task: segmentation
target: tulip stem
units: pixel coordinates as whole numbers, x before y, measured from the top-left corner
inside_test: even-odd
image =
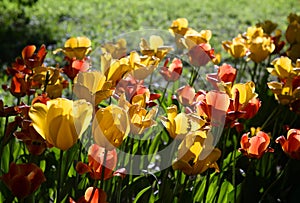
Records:
[[[57,201],[56,201],[57,203],[61,202],[61,195],[60,191],[61,187],[61,180],[62,168],[63,156],[63,152],[65,151],[61,150],[60,151],[60,156],[58,168],[58,174],[57,174],[58,176],[57,181],[58,179],[57,188]]]
[[[108,150],[105,149],[104,152],[103,161],[101,175],[100,189],[103,189],[103,185],[104,181],[105,171],[106,159],[108,151]]]
[[[207,202],[206,199],[209,187],[210,175],[210,171],[208,168],[206,175],[205,190],[204,189],[203,203],[206,203]]]
[[[261,127],[261,130],[265,130],[264,129],[272,118],[276,118],[276,116],[275,115],[280,113],[281,111],[281,109],[279,109],[280,105],[277,105],[277,106],[273,111],[271,114],[263,124]]]

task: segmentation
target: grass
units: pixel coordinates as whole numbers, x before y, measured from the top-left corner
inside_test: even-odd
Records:
[[[32,6],[21,7],[25,13],[24,16],[28,18],[28,22],[22,32],[30,32],[27,40],[21,39],[12,39],[6,47],[5,51],[20,41],[34,44],[46,43],[49,49],[55,48],[56,45],[61,46],[68,37],[85,35],[92,39],[94,47],[123,33],[139,30],[148,29],[158,29],[167,31],[167,29],[176,18],[183,17],[188,19],[191,27],[199,31],[202,29],[210,29],[214,33],[211,42],[217,52],[222,51],[221,45],[221,41],[228,40],[245,31],[247,27],[261,21],[269,19],[278,23],[280,29],[284,30],[286,26],[288,13],[296,12],[300,5],[300,1],[288,0],[280,0],[276,1],[270,0],[261,1],[257,0],[241,0],[237,1],[217,0],[202,0],[201,2],[197,0],[184,1],[162,0],[133,1],[125,0],[106,1],[102,0],[86,0],[88,1],[75,0],[71,1],[67,0],[39,0]],[[4,15],[16,9],[6,0],[2,4],[11,5],[3,8],[6,12],[0,15],[0,23],[10,18]],[[20,44],[14,54],[14,57],[20,55],[20,51],[25,44]],[[25,35],[19,35],[20,38]]]

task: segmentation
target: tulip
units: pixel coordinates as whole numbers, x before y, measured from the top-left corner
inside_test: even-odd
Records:
[[[250,158],[254,158],[258,159],[262,157],[262,155],[266,152],[273,152],[273,149],[268,147],[270,142],[270,138],[269,138],[268,134],[262,131],[258,131],[255,136],[254,136],[250,138],[247,136],[251,133],[245,133],[241,138],[241,142],[240,140],[241,147],[239,150],[246,156]]]
[[[128,116],[126,111],[120,107],[114,105],[110,105],[105,108],[102,108],[97,111],[92,124],[92,131],[94,140],[98,145],[107,149],[107,150],[111,150],[121,145],[123,141],[127,136],[130,131],[130,124]]]
[[[65,48],[60,48],[55,50],[54,53],[55,54],[61,51],[65,54],[68,59],[72,59],[75,58],[79,60],[81,60],[86,57],[85,56],[91,52],[91,40],[86,37],[71,37],[65,42],[64,47]]]
[[[186,134],[190,131],[196,131],[198,130],[205,125],[205,121],[195,115],[188,115],[184,113],[177,113],[177,105],[173,105],[167,108],[167,117],[161,117],[161,121],[163,125],[164,125],[168,132],[170,137],[174,139],[183,139]]]
[[[92,117],[93,110],[92,105],[84,100],[80,100],[74,101],[62,98],[59,98],[48,101],[46,105],[42,103],[36,103],[32,105],[29,111],[29,115],[32,120],[32,124],[36,131],[50,144],[62,150],[66,150],[73,146],[88,127]]]
[[[237,70],[230,65],[225,63],[222,66],[218,67],[218,73],[215,73],[207,74],[207,79],[217,90],[218,86],[218,83],[223,82],[228,84],[229,82],[231,87],[234,82],[237,74]]]
[[[226,41],[222,42],[222,47],[235,58],[241,58],[245,56],[246,56],[248,50],[247,46],[246,41],[240,34],[239,36],[235,38],[231,41]]]
[[[163,39],[159,36],[155,35],[151,35],[149,39],[149,43],[144,39],[142,38],[140,45],[141,51],[142,54],[145,55],[152,57],[159,58],[157,59],[162,60],[166,55],[166,54],[172,50],[172,47],[164,46],[164,44]]]
[[[200,174],[204,172],[209,168],[214,168],[218,173],[219,168],[216,162],[221,156],[221,150],[212,147],[212,133],[207,133],[203,131],[200,131],[195,134],[194,133],[190,133],[187,135],[179,146],[177,159],[175,161],[172,165],[174,170],[179,170],[183,171],[186,175],[195,175]]]
[[[5,184],[12,192],[13,195],[19,198],[24,198],[29,195],[31,194],[38,189],[41,184],[46,181],[46,179],[41,169],[36,165],[32,163],[22,164],[11,163],[9,168],[9,172],[5,174],[1,177],[0,178]]]
[[[78,201],[75,202],[70,196],[69,200],[69,203],[107,203],[106,198],[107,200],[107,195],[102,189],[91,187],[90,187],[85,191],[85,195],[84,196],[79,198]]]
[[[253,61],[257,63],[259,63],[266,59],[275,49],[275,46],[270,37],[257,37],[250,42],[249,49],[250,53],[249,58]]]
[[[293,159],[295,159],[300,160],[300,130],[298,129],[290,129],[287,134],[287,139],[283,136],[281,136],[276,139],[276,143],[280,143],[281,146],[284,152]]]
[[[204,43],[193,46],[188,53],[190,62],[192,65],[198,67],[206,65],[206,64],[214,58],[214,49],[212,49],[210,45],[205,43]]]
[[[88,164],[87,164],[80,162],[76,165],[76,171],[80,174],[89,173],[90,177],[96,180],[100,180],[102,177],[102,172],[104,169],[104,180],[111,178],[113,175],[113,170],[115,169],[117,162],[117,153],[115,149],[105,152],[105,148],[101,147],[96,144],[92,144],[94,145],[91,145],[88,151]],[[106,153],[105,157],[106,155],[105,166],[104,163],[104,154]]]
[[[111,54],[112,58],[115,59],[119,59],[125,57],[127,52],[126,46],[127,44],[126,40],[122,38],[122,39],[117,40],[117,42],[115,44],[111,43],[102,44],[101,49],[103,53],[107,53]]]
[[[178,80],[182,73],[182,69],[183,67],[182,63],[180,59],[174,58],[171,64],[170,64],[168,68],[166,62],[165,65],[162,67],[160,72],[162,76],[163,76],[166,81],[174,81]],[[169,60],[165,61],[168,62],[168,61]]]
[[[38,52],[36,53],[34,53],[36,49],[36,46],[32,45],[27,45],[22,51],[22,58],[26,66],[27,66],[32,69],[33,68],[38,67],[42,65],[47,53],[45,45],[41,45],[41,46]]]
[[[83,72],[78,74],[74,81],[74,86],[73,90],[75,94],[78,98],[87,100],[89,102],[95,105],[97,105],[103,100],[109,98],[112,94],[113,90],[111,90],[111,86],[112,86],[111,82],[107,81],[106,82],[106,78],[101,72],[95,71],[91,71],[93,72]]]

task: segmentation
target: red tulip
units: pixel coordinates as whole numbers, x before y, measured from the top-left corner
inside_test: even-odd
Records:
[[[13,195],[19,198],[23,198],[31,194],[38,189],[38,188],[46,179],[41,169],[36,165],[32,163],[22,164],[11,163],[10,165],[9,172],[0,177],[8,188],[12,191]]]
[[[161,69],[160,73],[161,73],[165,80],[170,81],[174,81],[178,80],[182,73],[182,70],[183,66],[181,60],[177,58],[174,58],[171,64],[170,64],[168,68],[166,63],[170,62],[169,61],[168,59],[165,64]]]
[[[298,129],[290,129],[287,134],[287,139],[283,136],[278,137],[276,140],[276,142],[281,144],[283,151],[292,158],[295,159],[300,160],[300,130]]]
[[[106,170],[104,172],[104,180],[111,178],[113,175],[113,170],[115,169],[117,162],[117,154],[115,149],[106,152],[106,158],[105,165],[103,165],[104,161],[104,158],[105,148],[99,146],[99,145],[94,144],[89,148],[88,157],[88,161],[89,163],[87,164],[80,162],[76,165],[76,171],[80,174],[89,173],[91,177],[92,178],[97,180],[101,179],[102,175],[102,170]]]

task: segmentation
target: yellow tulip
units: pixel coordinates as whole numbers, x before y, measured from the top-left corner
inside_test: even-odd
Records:
[[[115,44],[111,43],[107,43],[101,46],[101,49],[103,53],[107,53],[111,54],[112,58],[115,59],[119,59],[126,56],[127,49],[126,46],[127,43],[125,39],[119,39]]]
[[[204,43],[205,44],[209,44],[209,40],[210,40],[212,36],[212,32],[209,30],[202,30],[199,32],[196,31],[192,29],[190,29],[185,33],[184,37],[184,41],[188,49],[190,49],[194,47],[196,45]]]
[[[164,46],[164,42],[162,38],[159,36],[155,35],[151,35],[149,40],[149,44],[145,39],[142,38],[140,44],[141,53],[144,55],[157,57],[160,61],[161,60],[165,57],[168,52],[172,50],[172,47],[168,46]]]
[[[196,134],[192,133],[188,134],[181,143],[178,148],[178,153],[177,158],[172,165],[174,170],[179,170],[183,171],[186,175],[195,175],[200,174],[204,172],[209,168],[215,168],[219,172],[219,168],[216,162],[221,156],[221,150],[212,147],[212,134],[204,131],[201,131]]]
[[[93,110],[92,105],[84,100],[80,100],[74,101],[62,98],[59,98],[48,101],[46,105],[42,103],[36,103],[30,107],[29,115],[32,120],[32,124],[35,129],[47,142],[56,147],[63,150],[66,150],[73,146],[88,127],[90,122],[92,118],[92,114]]]
[[[241,105],[245,105],[248,104],[249,101],[254,98],[258,96],[257,95],[255,92],[255,86],[254,82],[251,81],[244,84],[241,83],[233,85],[232,89],[231,90],[231,95],[234,96],[235,94],[235,92],[236,88],[239,92],[239,102]]]
[[[130,54],[129,58],[129,62],[131,67],[131,73],[134,78],[138,80],[142,80],[144,79],[152,73],[157,67],[160,61],[160,59],[154,56],[139,56],[138,52],[132,51]]]
[[[259,63],[266,59],[275,49],[275,45],[270,37],[257,37],[253,39],[252,39],[250,43],[249,44],[249,49],[250,53],[249,58],[253,61],[257,63]]]
[[[179,18],[173,21],[171,26],[170,26],[169,30],[173,35],[177,34],[183,36],[184,36],[184,35],[189,28],[188,27],[188,20],[185,18]]]
[[[168,132],[170,137],[174,139],[183,139],[186,134],[191,131],[196,131],[200,129],[204,126],[206,122],[202,119],[196,115],[192,114],[188,115],[184,113],[177,113],[177,105],[173,105],[167,108],[167,117],[160,117],[161,119],[162,124],[164,125]]]
[[[101,56],[101,68],[102,74],[103,72],[106,77],[106,81],[110,81],[112,83],[112,87],[116,87],[119,81],[128,73],[132,70],[132,69],[129,63],[129,59],[127,58],[123,58],[116,60],[112,60],[112,56],[108,53],[106,53]]]
[[[240,58],[245,57],[248,49],[247,47],[245,38],[243,38],[240,34],[239,36],[235,38],[231,41],[226,41],[222,42],[222,45],[225,50],[235,58]]]
[[[66,41],[63,48],[56,49],[53,53],[55,54],[61,51],[70,59],[77,58],[75,59],[81,60],[89,53],[91,52],[91,42],[89,38],[85,37],[72,37]]]
[[[126,111],[122,108],[118,106],[114,105],[110,105],[105,108],[100,108],[96,113],[92,125],[92,131],[95,143],[102,147],[106,148],[107,150],[111,150],[121,145],[123,141],[127,136],[130,130],[130,124],[128,116]]]
[[[278,58],[274,59],[271,64],[275,67],[266,69],[273,75],[279,77],[279,79],[286,79],[290,77],[292,77],[296,75],[300,72],[300,70],[295,67],[292,65],[292,61],[290,58],[286,57],[282,57]]]
[[[81,99],[84,99],[91,103],[95,105],[99,104],[102,100],[109,98],[112,94],[113,90],[111,88],[112,85],[110,81],[106,81],[106,77],[100,72],[96,71],[91,71],[93,72],[80,72],[74,80],[74,86],[73,90],[76,96]]]

